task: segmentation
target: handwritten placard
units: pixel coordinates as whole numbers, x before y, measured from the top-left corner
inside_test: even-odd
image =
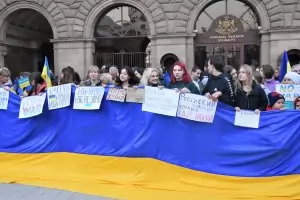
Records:
[[[76,89],[75,94],[74,100],[73,109],[86,110],[95,110],[99,109],[101,104],[105,89],[102,87],[80,87]]]
[[[47,91],[48,98],[48,102],[49,110],[52,110],[66,107],[70,105],[71,95],[71,88],[72,84],[65,84],[67,85],[62,85],[48,88]]]
[[[240,111],[235,113],[235,120],[234,125],[237,126],[251,128],[259,128],[260,114],[261,113],[257,114],[253,111],[246,110],[242,110]]]
[[[126,101],[126,102],[137,103],[142,103],[144,102],[145,90],[142,88],[127,88]]]
[[[6,90],[2,88],[0,88],[0,110],[7,110],[8,106],[9,95],[9,91]]]
[[[198,95],[188,93],[186,94],[182,94],[181,93],[178,107],[177,116],[183,118],[191,120],[200,122],[213,123],[214,118],[216,111],[217,106],[217,102],[214,102],[206,97]]]
[[[283,95],[284,96],[286,101],[293,101],[298,97],[300,96],[300,85],[283,84],[280,84],[276,85],[276,92],[277,92]]]
[[[106,98],[108,100],[122,102],[126,101],[125,100],[126,95],[126,91],[125,89],[117,88],[110,88],[108,94]]]
[[[156,87],[152,87],[146,86],[145,89],[145,97],[144,102],[142,106],[142,111],[150,112],[163,115],[172,116],[176,116],[178,106],[179,94],[179,93],[173,90],[165,89],[160,89]]]
[[[31,96],[23,98],[22,97],[19,113],[19,118],[27,118],[39,115],[42,113],[46,97],[46,94],[44,94],[40,96]]]
[[[30,85],[29,78],[27,77],[23,77],[25,78],[18,79],[18,83],[20,88],[23,89],[26,87],[28,87]]]

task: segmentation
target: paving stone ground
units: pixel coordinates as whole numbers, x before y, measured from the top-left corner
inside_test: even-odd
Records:
[[[83,194],[60,190],[43,188],[41,187],[32,186],[28,186],[16,184],[0,184],[0,200],[117,200],[115,199],[95,196]]]

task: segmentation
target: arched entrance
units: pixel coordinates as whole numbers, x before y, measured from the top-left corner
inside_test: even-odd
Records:
[[[49,62],[50,67],[53,71],[54,56],[53,55],[53,46],[50,41],[53,37],[53,32],[51,27],[47,19],[40,13],[32,9],[19,9],[9,14],[5,19],[4,24],[5,28],[4,35],[5,35],[4,40],[6,46],[7,52],[4,58],[4,63],[12,72],[12,76],[14,77],[18,76],[20,72],[28,71],[29,72],[38,71],[42,71],[43,64],[45,55],[46,57],[47,55]]]
[[[259,18],[251,7],[241,1],[235,0],[222,0],[220,1],[213,1],[204,8],[200,14],[195,25],[195,31],[197,34],[195,40],[195,64],[202,68],[204,67],[208,56],[213,55],[219,55],[223,56],[225,63],[239,69],[240,64],[246,64],[258,66],[260,62],[260,40],[259,31],[260,27]]]
[[[151,52],[148,47],[150,41],[148,38],[149,32],[149,25],[145,15],[136,8],[131,6],[123,5],[118,5],[120,6],[110,8],[105,14],[100,17],[95,27],[94,35],[96,39],[96,45],[95,43],[96,50],[95,63],[99,66],[107,65],[128,66],[132,67],[136,66],[145,68],[148,64],[149,57]]]
[[[176,55],[169,53],[170,54],[165,54],[161,59],[160,64],[161,62],[161,67],[166,70],[167,70],[170,74],[172,69],[170,68],[178,61],[179,61],[178,57]]]

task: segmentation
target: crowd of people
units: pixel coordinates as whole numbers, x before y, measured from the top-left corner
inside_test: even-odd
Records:
[[[91,66],[88,71],[87,75],[82,80],[72,67],[69,66],[61,70],[61,76],[57,77],[52,72],[50,75],[52,81],[52,85],[74,84],[78,86],[91,86],[114,87],[126,88],[131,87],[148,86],[172,89],[182,93],[189,93],[206,96],[214,101],[218,100],[236,109],[237,111],[244,110],[251,110],[257,112],[268,110],[285,110],[284,104],[285,100],[284,96],[276,92],[276,84],[288,84],[300,85],[300,64],[293,66],[292,72],[288,72],[281,83],[279,81],[279,68],[274,69],[271,65],[264,65],[255,69],[250,66],[245,64],[236,69],[228,65],[224,65],[224,59],[220,56],[213,56],[208,59],[207,66],[205,66],[203,72],[197,65],[189,73],[184,63],[180,62],[176,62],[170,71],[170,75],[161,68],[150,67],[145,69],[136,67],[132,68],[130,67],[104,66],[100,69],[96,66]],[[0,87],[4,88],[22,97],[43,94],[47,89],[47,85],[40,72],[22,72],[19,77],[12,82],[10,78],[11,74],[9,68],[0,67]],[[28,78],[29,84],[24,87],[20,87],[19,79]],[[300,97],[296,97],[294,104],[294,109],[300,109]]]

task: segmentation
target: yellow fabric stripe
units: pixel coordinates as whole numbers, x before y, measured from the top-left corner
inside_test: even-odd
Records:
[[[25,154],[16,154],[0,153],[0,182],[10,182],[54,188],[123,199],[136,200],[151,200],[155,199],[160,200],[170,199],[175,200],[197,200],[201,199],[210,200],[222,200],[247,199],[264,200],[268,199],[277,200],[291,200],[300,199],[300,175],[296,175],[266,178],[249,178],[233,177],[209,174],[190,170],[152,159],[136,158],[127,158],[96,156],[67,153]]]

